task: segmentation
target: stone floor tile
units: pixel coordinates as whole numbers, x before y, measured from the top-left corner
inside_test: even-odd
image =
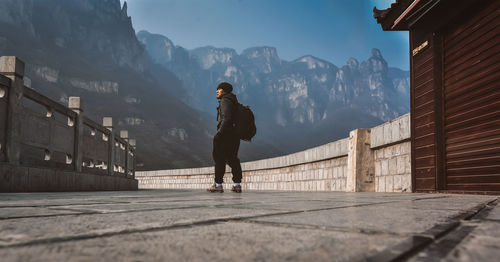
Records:
[[[46,260],[65,261],[357,261],[381,251],[401,241],[402,237],[381,235],[365,235],[360,233],[328,231],[320,229],[305,229],[241,223],[229,223],[199,226],[154,232],[128,234],[109,237],[92,239],[5,249],[0,249],[0,255],[4,261],[42,261]]]

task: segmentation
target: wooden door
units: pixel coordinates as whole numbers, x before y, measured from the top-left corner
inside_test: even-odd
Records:
[[[451,30],[443,34],[443,65],[444,69],[443,86],[444,114],[443,118],[444,136],[444,168],[446,175],[446,190],[458,191],[500,192],[500,7],[500,1],[493,1],[490,5],[475,14],[468,17],[461,17]]]

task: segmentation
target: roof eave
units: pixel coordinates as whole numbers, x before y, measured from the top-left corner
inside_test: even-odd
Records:
[[[373,9],[373,16],[381,26],[384,31],[399,31],[410,30],[405,20],[401,16],[411,5],[415,6],[420,0],[407,1],[403,0],[398,0],[392,3],[390,8],[382,10],[377,9],[375,6]],[[411,8],[405,15],[411,11]],[[394,22],[399,19],[396,23]]]

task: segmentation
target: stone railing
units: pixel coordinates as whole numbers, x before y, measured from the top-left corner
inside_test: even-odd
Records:
[[[244,189],[261,190],[324,190],[328,189],[333,190],[344,191],[346,184],[348,144],[348,139],[344,139],[329,144],[292,154],[274,158],[242,163],[243,175],[242,184]],[[214,175],[214,167],[204,167],[202,168],[180,169],[138,172],[137,176],[140,188],[204,188],[213,183]],[[225,183],[225,187],[230,187],[231,175],[226,174],[224,178]],[[225,172],[230,173],[229,166]]]
[[[59,191],[133,189],[135,181],[135,140],[128,139],[128,131],[120,131],[120,136],[115,135],[112,129],[112,118],[108,117],[103,119],[103,125],[98,124],[83,115],[83,103],[79,97],[70,97],[68,108],[25,86],[24,81],[24,63],[15,57],[0,57],[0,127],[0,156],[1,174],[0,191]],[[67,182],[68,177],[74,177],[75,173],[91,179],[81,183],[77,180]],[[123,178],[125,182],[115,182],[119,180],[103,178],[98,176],[105,176],[115,178]],[[23,172],[27,173],[27,182],[23,180]],[[66,182],[58,186],[54,186],[60,180]],[[37,183],[32,182],[38,179]],[[45,175],[40,173],[49,173]]]
[[[288,155],[274,158],[242,163],[243,174],[242,187],[247,190],[274,190],[305,191],[384,192],[411,192],[409,145],[409,113],[397,119],[371,129],[358,129],[350,132],[350,137],[324,145]],[[204,189],[214,182],[214,167],[203,167],[201,168],[179,169],[138,172],[139,188],[150,189]],[[231,185],[231,174],[228,166],[224,180],[224,186],[227,190]]]

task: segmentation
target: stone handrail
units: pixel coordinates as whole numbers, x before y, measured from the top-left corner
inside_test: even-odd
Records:
[[[371,149],[377,149],[390,146],[396,144],[410,141],[411,136],[410,133],[410,117],[409,113],[375,127],[371,129]]]
[[[315,162],[347,156],[348,150],[349,139],[347,138],[295,153],[283,156],[260,160],[241,163],[242,169],[246,171],[252,171],[288,167],[302,164]],[[176,169],[152,171],[141,172],[141,174],[147,174],[150,176],[168,176],[191,175],[210,174],[214,172],[214,166],[209,167],[192,168],[182,169]],[[226,172],[230,172],[230,168],[226,166]]]
[[[78,97],[70,97],[68,107],[62,105],[24,85],[24,63],[15,57],[0,57],[0,127],[0,162],[18,166],[37,167],[46,167],[61,170],[135,178],[135,140],[128,138],[128,133],[125,129],[120,132],[120,136],[113,134],[112,118],[104,117],[102,126],[83,115],[83,101]]]

